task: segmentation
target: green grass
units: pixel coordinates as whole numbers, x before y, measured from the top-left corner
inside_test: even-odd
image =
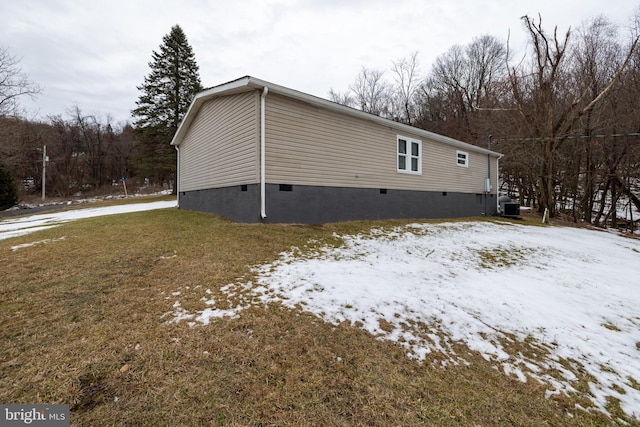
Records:
[[[310,314],[276,305],[254,306],[243,311],[238,318],[216,320],[206,326],[188,327],[187,322],[171,323],[161,316],[172,309],[172,293],[179,291],[181,304],[190,311],[202,308],[202,290],[210,289],[214,297],[223,298],[220,287],[251,278],[250,267],[275,260],[280,253],[294,246],[307,250],[324,242],[341,243],[332,235],[365,232],[372,227],[393,227],[411,221],[355,222],[319,226],[239,224],[208,214],[169,209],[81,220],[24,237],[0,241],[0,403],[69,403],[72,426],[210,425],[233,426],[327,425],[340,426],[433,425],[444,426],[603,426],[613,424],[606,416],[574,409],[583,400],[560,396],[544,399],[545,387],[533,381],[522,383],[496,370],[493,365],[460,344],[455,350],[472,364],[438,368],[429,363],[442,357],[435,353],[422,364],[408,359],[400,345],[380,340],[349,324],[330,325]],[[47,239],[52,241],[12,251],[11,246]],[[490,264],[492,256],[507,263],[502,254],[488,254],[485,261]]]

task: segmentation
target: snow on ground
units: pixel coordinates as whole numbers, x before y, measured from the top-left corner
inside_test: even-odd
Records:
[[[462,341],[506,373],[525,382],[530,377],[548,386],[548,395],[573,392],[577,373],[583,369],[595,379],[590,385],[591,398],[597,408],[606,413],[607,396],[619,399],[623,410],[631,416],[640,417],[640,241],[605,232],[563,227],[539,227],[487,222],[453,222],[440,224],[414,224],[390,230],[372,230],[370,235],[342,236],[344,243],[340,248],[325,247],[313,253],[293,249],[274,263],[257,268],[257,283],[236,283],[222,288],[231,297],[248,291],[251,295],[234,310],[216,309],[217,301],[210,299],[205,310],[193,315],[177,305],[176,320],[189,319],[206,324],[212,317],[235,316],[251,300],[261,303],[277,302],[309,311],[334,324],[345,321],[360,326],[379,338],[396,341],[406,348],[409,357],[423,361],[429,353],[440,358],[439,365],[467,363],[463,354],[456,354],[451,344]],[[528,340],[530,351],[513,350],[513,337],[520,341]]]
[[[12,251],[16,251],[16,250],[39,245],[44,244],[48,244],[66,240],[66,236],[62,236],[62,237],[55,239],[46,239],[38,241],[12,246],[11,249]]]
[[[60,212],[54,212],[34,215],[17,218],[12,218],[0,221],[0,240],[11,238],[58,226],[63,223],[75,220],[100,216],[168,208],[177,207],[177,201],[162,201],[158,202],[152,202],[121,205],[105,207],[80,209]]]

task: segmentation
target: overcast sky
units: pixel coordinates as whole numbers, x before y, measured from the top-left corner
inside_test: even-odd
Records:
[[[344,92],[363,66],[384,70],[390,81],[392,61],[418,51],[422,72],[427,73],[436,57],[455,44],[468,44],[475,37],[490,33],[506,41],[510,30],[512,50],[523,51],[526,37],[520,16],[541,14],[544,28],[551,31],[556,24],[562,32],[598,15],[604,15],[619,26],[624,35],[631,17],[640,3],[636,0],[264,0],[0,0],[0,47],[8,48],[11,54],[21,59],[22,70],[44,89],[34,103],[24,98],[21,103],[33,117],[45,118],[49,115],[67,115],[67,111],[77,105],[83,112],[105,118],[109,114],[115,123],[127,121],[139,95],[137,88],[148,74],[152,51],[158,51],[163,38],[177,23],[183,28],[195,53],[203,86],[208,87],[249,75],[304,92],[326,98],[330,89]]]

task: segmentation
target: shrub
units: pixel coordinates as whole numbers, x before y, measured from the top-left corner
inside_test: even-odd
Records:
[[[14,206],[18,203],[18,193],[17,186],[15,180],[9,170],[6,168],[2,162],[0,162],[0,210],[4,210]]]

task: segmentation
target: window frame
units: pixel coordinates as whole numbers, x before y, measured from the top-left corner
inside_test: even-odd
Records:
[[[414,138],[406,137],[401,135],[397,135],[396,142],[396,169],[398,173],[401,173],[417,175],[422,175],[422,141]],[[406,142],[406,153],[400,153],[400,142],[401,140]],[[418,148],[418,155],[416,156],[412,154],[413,144],[416,144]],[[405,169],[400,169],[400,161],[401,155],[405,160]],[[417,170],[413,170],[412,165],[412,160],[417,159]]]
[[[468,152],[457,150],[456,153],[456,162],[457,166],[461,167],[465,167],[468,168],[469,166],[469,156]],[[463,163],[460,162],[461,158],[460,155],[464,155],[464,159]]]

